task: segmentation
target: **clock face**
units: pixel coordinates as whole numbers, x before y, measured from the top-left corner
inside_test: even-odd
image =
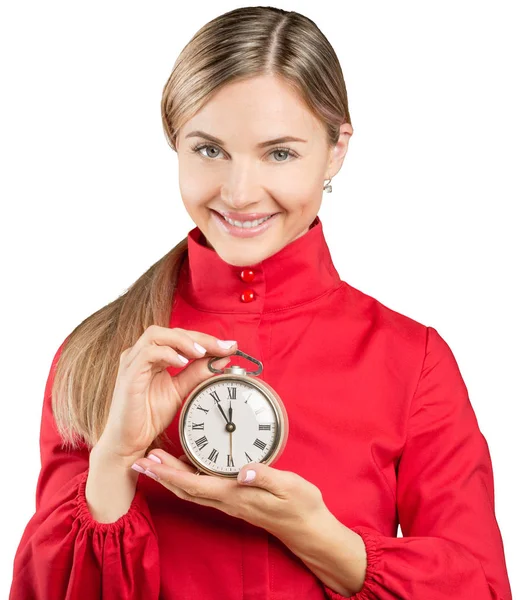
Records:
[[[271,402],[260,389],[243,381],[230,379],[220,379],[214,383],[203,388],[191,401],[185,412],[183,421],[184,441],[197,461],[212,471],[232,475],[237,474],[244,465],[250,462],[262,462],[276,450],[279,424],[276,412]]]

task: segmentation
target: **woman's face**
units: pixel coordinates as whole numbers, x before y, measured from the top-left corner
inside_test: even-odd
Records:
[[[229,84],[220,89],[203,108],[179,130],[177,141],[180,193],[189,215],[205,236],[208,246],[214,249],[225,262],[238,266],[253,265],[262,261],[308,231],[320,208],[325,180],[334,176],[341,167],[353,129],[348,123],[343,124],[338,142],[334,148],[328,147],[325,128],[305,106],[296,92],[280,79],[268,75]],[[229,216],[234,221],[245,222],[245,227],[228,224],[221,215]],[[259,223],[254,221],[270,215],[269,220]],[[279,140],[286,137],[300,138],[296,140]]]

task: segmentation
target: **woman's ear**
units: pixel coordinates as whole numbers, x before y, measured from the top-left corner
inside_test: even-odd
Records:
[[[345,122],[341,126],[338,140],[334,147],[330,150],[330,158],[326,173],[328,178],[333,178],[340,170],[347,152],[350,139],[353,134],[353,129],[350,123]]]

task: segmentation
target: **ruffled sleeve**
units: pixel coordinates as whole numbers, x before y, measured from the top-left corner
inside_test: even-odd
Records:
[[[102,598],[106,600],[159,599],[160,581],[159,558],[157,536],[147,502],[138,478],[135,496],[129,510],[113,523],[102,523],[95,520],[90,512],[85,495],[85,488],[89,470],[89,453],[86,447],[73,451],[66,451],[61,448],[61,441],[52,414],[50,394],[55,366],[63,345],[55,355],[46,385],[40,434],[41,468],[36,490],[36,511],[26,526],[15,555],[9,600],[83,600],[87,598]]]
[[[480,429],[456,360],[448,345],[433,327],[428,327],[426,350],[421,374],[410,411],[407,440],[398,464],[397,505],[403,537],[390,537],[365,524],[350,528],[363,538],[367,553],[367,567],[363,588],[349,598],[353,600],[386,600],[427,598],[431,600],[511,600],[512,596],[506,566],[503,543],[495,512],[493,470],[488,445]],[[343,600],[347,598],[324,584],[326,597],[332,600]]]

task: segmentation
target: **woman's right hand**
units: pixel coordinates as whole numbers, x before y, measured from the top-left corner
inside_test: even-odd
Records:
[[[236,341],[228,348],[222,347],[215,336],[195,331],[151,325],[147,328],[133,346],[123,351],[120,357],[119,368],[106,426],[95,448],[101,448],[115,458],[128,462],[142,457],[155,438],[165,430],[174,418],[184,399],[195,386],[214,375],[208,368],[206,355],[227,357],[237,350]],[[195,360],[175,376],[168,374],[167,367],[184,367],[186,363],[182,360],[181,356]],[[224,358],[213,363],[215,368],[223,368],[230,360]]]

